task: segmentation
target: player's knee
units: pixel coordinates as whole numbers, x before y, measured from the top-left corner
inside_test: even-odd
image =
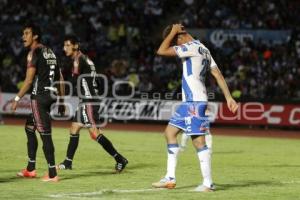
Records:
[[[168,141],[171,140],[176,140],[177,136],[177,134],[173,132],[169,131],[166,130],[164,133],[165,137]]]
[[[25,132],[28,133],[34,133],[35,131],[35,130],[34,126],[26,125],[25,126]]]
[[[79,132],[82,127],[82,126],[76,123],[72,123],[70,130],[70,132],[74,134],[78,134]]]
[[[25,129],[26,133],[29,132],[34,132],[35,131],[35,127],[34,124],[27,121],[25,125]]]
[[[196,148],[203,148],[206,144],[205,140],[205,136],[203,135],[193,135],[191,136],[193,144]]]

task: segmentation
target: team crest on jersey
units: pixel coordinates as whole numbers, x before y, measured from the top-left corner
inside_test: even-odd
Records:
[[[198,111],[197,113],[196,109],[194,105],[190,105],[192,106],[189,106],[188,111],[189,115],[194,117],[198,117]]]
[[[52,50],[47,48],[43,48],[43,52],[42,50],[43,54],[43,57],[46,59],[56,59],[56,57]]]

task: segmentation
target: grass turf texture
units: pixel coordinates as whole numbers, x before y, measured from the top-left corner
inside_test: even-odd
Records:
[[[82,131],[78,150],[73,163],[73,171],[59,171],[60,183],[42,183],[39,178],[35,179],[24,179],[16,177],[16,172],[25,167],[27,162],[26,137],[22,126],[0,126],[0,199],[108,199],[126,199],[130,200],[151,199],[196,199],[205,198],[205,200],[216,199],[244,200],[263,199],[299,199],[300,193],[300,173],[299,140],[238,137],[214,136],[213,169],[213,177],[218,191],[211,193],[200,193],[188,192],[201,182],[198,159],[190,142],[187,149],[180,154],[177,170],[177,189],[169,190],[165,189],[159,190],[151,188],[151,183],[157,181],[165,174],[166,164],[166,146],[163,136],[159,134],[136,132],[105,131],[106,136],[110,139],[118,150],[128,158],[129,164],[122,174],[113,174],[115,162],[98,144],[90,139],[86,130]],[[56,163],[60,162],[64,159],[69,138],[68,129],[54,128],[53,135],[56,152]],[[42,144],[40,138],[37,160],[37,171],[40,178],[46,171],[46,163],[42,150]]]

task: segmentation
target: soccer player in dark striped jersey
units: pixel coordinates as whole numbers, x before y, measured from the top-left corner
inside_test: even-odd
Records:
[[[108,154],[115,158],[116,163],[115,168],[116,172],[120,172],[124,169],[128,162],[129,161],[119,153],[117,151],[112,144],[109,139],[104,136],[102,132],[97,125],[99,125],[100,121],[100,117],[98,112],[100,105],[98,94],[99,84],[97,81],[97,76],[94,64],[88,57],[80,51],[79,47],[79,41],[77,37],[73,35],[67,35],[64,40],[64,51],[66,55],[71,58],[73,62],[72,73],[72,82],[73,88],[76,88],[77,94],[79,98],[79,104],[72,122],[70,130],[70,138],[68,146],[67,153],[65,160],[57,166],[60,169],[72,169],[72,162],[77,148],[79,143],[79,134],[80,130],[84,127],[88,128],[91,138],[100,144]]]
[[[56,56],[50,48],[45,46],[40,43],[41,36],[41,32],[39,27],[33,24],[27,24],[23,30],[23,37],[24,47],[30,50],[27,56],[27,64],[26,77],[23,85],[14,100],[11,107],[12,111],[16,110],[19,101],[32,87],[31,100],[31,106],[32,112],[27,119],[25,127],[27,138],[27,144],[28,156],[29,158],[27,168],[20,171],[17,175],[21,177],[25,177],[32,178],[36,177],[36,172],[35,168],[38,143],[35,130],[39,131],[43,144],[43,149],[48,165],[48,173],[43,177],[42,181],[48,181],[57,182],[58,180],[56,169],[54,153],[54,147],[51,134],[51,122],[50,109],[52,104],[55,103],[57,92],[60,95],[64,95],[64,89],[62,85],[58,87],[54,86],[55,82],[63,80],[57,61]],[[59,109],[62,113],[63,115],[64,109]]]

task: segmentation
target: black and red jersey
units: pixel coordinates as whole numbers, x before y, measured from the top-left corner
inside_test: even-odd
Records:
[[[60,70],[58,65],[56,56],[52,50],[48,47],[47,47],[40,44],[33,49],[31,49],[27,56],[27,68],[32,67],[36,68],[36,73],[35,77],[32,91],[32,95],[36,95],[45,93],[46,92],[52,91],[56,92],[57,90],[55,86],[54,87],[54,82],[59,81],[60,75]]]
[[[79,51],[77,55],[74,57],[72,70],[73,88],[77,90],[77,94],[80,100],[87,101],[93,101],[97,99],[99,91],[98,90],[98,86],[97,75],[94,63],[89,58],[89,57]]]

